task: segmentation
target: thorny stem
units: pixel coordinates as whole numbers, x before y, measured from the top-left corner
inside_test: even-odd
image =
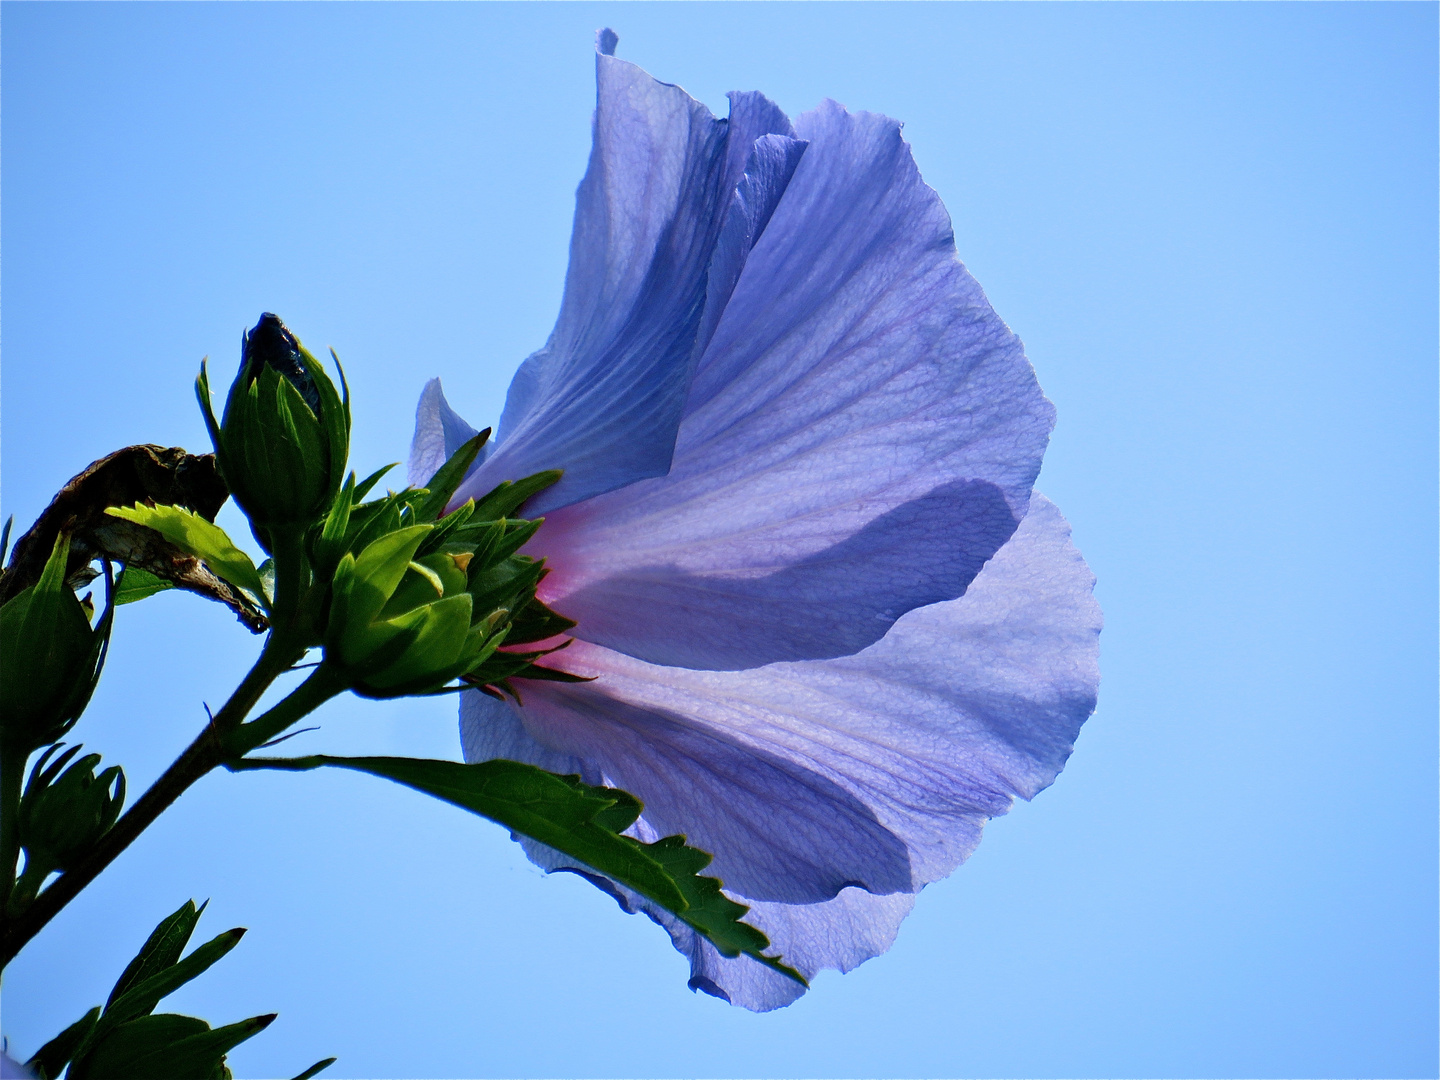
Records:
[[[243,720],[275,678],[303,656],[306,648],[274,629],[261,655],[234,693],[196,739],[76,866],[62,874],[17,918],[4,917],[0,940],[0,969],[5,966],[61,910],[194,783],[229,757],[223,735],[240,729]],[[15,827],[10,813],[4,813],[4,857],[9,857]],[[12,764],[7,754],[0,766],[4,776],[8,801]],[[264,716],[270,717],[305,690],[309,680]],[[14,858],[0,870],[9,885],[14,879]],[[25,762],[23,756],[18,763],[16,804]]]

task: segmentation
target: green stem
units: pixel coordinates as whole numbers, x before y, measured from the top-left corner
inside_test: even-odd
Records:
[[[5,748],[0,754],[0,909],[8,900],[14,887],[19,853],[17,817],[28,755],[15,748]]]
[[[239,726],[275,679],[304,657],[305,648],[288,641],[280,630],[272,630],[260,657],[220,710],[213,715],[212,726],[222,732],[227,732]]]
[[[227,759],[237,759],[274,738],[325,702],[348,688],[348,683],[327,664],[321,663],[306,680],[289,695],[255,720],[241,725],[224,738]]]
[[[275,590],[274,609],[275,621],[282,625],[292,624],[300,607],[301,598],[308,584],[308,564],[304,550],[304,532],[290,527],[273,529],[271,537],[274,544]]]
[[[21,916],[0,918],[0,970],[71,900],[100,873],[195,782],[222,763],[229,755],[223,740],[226,733],[244,731],[243,720],[275,678],[303,656],[305,649],[289,641],[282,629],[273,631],[256,663],[212,721],[167,770],[78,863],[45,888]],[[13,832],[13,814],[5,814],[5,837],[7,845]],[[5,756],[0,765],[8,785],[11,754]],[[7,884],[13,885],[14,861],[7,864]],[[314,675],[285,701],[302,692]],[[285,705],[284,701],[264,715],[269,716]],[[25,761],[21,758],[17,765],[22,775]]]
[[[53,868],[44,866],[38,863],[32,863],[27,854],[27,864],[16,883],[6,904],[6,913],[18,913],[28,906]]]

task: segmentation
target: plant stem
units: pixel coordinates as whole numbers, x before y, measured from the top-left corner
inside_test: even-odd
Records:
[[[245,717],[276,677],[304,655],[304,647],[292,644],[281,633],[273,631],[255,665],[207,727],[136,803],[127,811],[84,858],[45,889],[20,917],[4,917],[0,938],[0,968],[4,967],[38,932],[196,781],[222,763],[229,754],[222,740],[224,733],[239,730]],[[309,680],[264,716],[271,716],[304,690]],[[0,764],[7,786],[10,782],[10,754]],[[13,833],[13,820],[4,822],[6,844]],[[24,758],[19,760],[16,787],[23,778]],[[13,884],[14,862],[8,863],[8,880]]]
[[[14,887],[19,853],[17,818],[28,755],[13,748],[5,748],[0,754],[0,908],[7,902]]]
[[[292,527],[273,529],[271,536],[274,546],[275,586],[275,620],[282,625],[289,625],[293,623],[309,578],[308,561],[305,556],[303,534]]]
[[[325,702],[348,688],[348,683],[330,667],[322,662],[306,680],[289,695],[255,720],[240,726],[225,738],[226,760],[237,759],[272,739]]]

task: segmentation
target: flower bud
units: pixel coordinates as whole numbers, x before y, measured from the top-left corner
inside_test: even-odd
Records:
[[[304,528],[327,511],[341,484],[348,454],[349,424],[348,395],[342,400],[323,368],[274,314],[264,313],[255,327],[243,336],[241,366],[228,396],[222,420],[217,425],[211,408],[208,374],[203,364],[196,388],[216,451],[218,465],[233,497],[253,523],[263,544],[270,529]]]
[[[505,636],[507,611],[498,611],[472,624],[473,604],[462,559],[440,551],[415,559],[416,552],[433,527],[421,524],[386,534],[365,547],[358,556],[344,555],[335,573],[331,608],[325,643],[325,663],[342,672],[351,688],[363,696],[383,698],[434,691],[475,667],[493,653]]]
[[[94,771],[102,756],[92,753],[65,767],[81,747],[71,747],[50,764],[49,758],[63,743],[47,750],[33,766],[16,818],[19,843],[26,853],[25,871],[8,905],[13,913],[27,905],[50,872],[70,870],[116,821],[125,798],[125,777],[119,766],[112,766],[96,776]]]
[[[0,714],[0,741],[5,752],[26,754],[58,739],[67,732],[87,705],[102,669],[113,607],[92,627],[88,608],[64,581],[70,537],[60,534],[39,580],[0,607]]]

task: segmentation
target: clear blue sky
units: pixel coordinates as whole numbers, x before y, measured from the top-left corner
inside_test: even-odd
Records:
[[[993,826],[970,864],[924,892],[891,953],[844,977],[827,973],[797,1006],[757,1017],[684,989],[685,965],[658,930],[573,877],[543,878],[498,828],[365,776],[212,776],[194,790],[15,963],[4,984],[4,1029],[22,1056],[99,1000],[151,926],[188,897],[213,899],[201,929],[252,928],[242,947],[171,1003],[220,1023],[278,1009],[280,1021],[231,1058],[239,1076],[289,1075],[331,1053],[336,1077],[541,1076],[1420,1077],[1436,1075],[1436,7],[1431,4],[901,5],[7,5],[3,8],[3,509],[27,524],[63,481],[99,455],[134,441],[209,448],[190,389],[201,355],[230,371],[241,330],[267,308],[345,360],[355,395],[358,467],[403,458],[420,386],[435,374],[472,423],[495,419],[513,367],[546,337],[559,302],[573,196],[588,150],[594,29],[614,25],[622,54],[720,109],[727,89],[763,89],[794,115],[826,97],[903,119],[921,169],[952,211],[960,253],[1026,346],[1060,418],[1039,485],[1070,517],[1107,611],[1100,707],[1057,785]],[[128,770],[134,792],[156,775],[239,678],[257,645],[222,609],[168,594],[120,612],[110,666],[78,736]],[[456,756],[454,703],[340,700],[293,747]]]

